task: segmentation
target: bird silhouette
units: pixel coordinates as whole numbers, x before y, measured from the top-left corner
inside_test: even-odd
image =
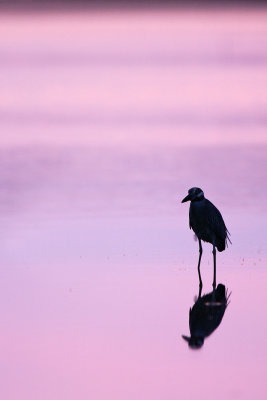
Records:
[[[216,285],[216,247],[219,252],[224,251],[228,240],[231,244],[229,237],[230,233],[227,229],[221,214],[219,210],[207,199],[205,197],[201,188],[194,187],[188,190],[188,194],[182,201],[182,203],[190,201],[189,218],[189,227],[193,229],[198,239],[199,245],[199,255],[198,266],[199,284],[202,288],[202,281],[200,271],[200,266],[202,254],[203,253],[201,241],[212,243],[213,247],[213,262],[214,266],[213,281],[213,288],[215,291]]]
[[[201,289],[200,289],[198,298],[193,306],[189,311],[189,319],[190,337],[183,335],[182,334],[182,338],[188,342],[189,347],[194,349],[198,349],[202,347],[204,343],[205,338],[209,336],[217,329],[221,322],[223,318],[226,309],[229,303],[229,298],[232,293],[228,294],[224,284],[219,284],[216,289],[209,293],[204,295],[201,298]]]

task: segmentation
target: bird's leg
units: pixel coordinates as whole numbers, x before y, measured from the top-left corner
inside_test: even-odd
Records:
[[[202,254],[202,249],[201,240],[199,239],[198,238],[199,242],[199,254],[198,267],[199,283],[200,292],[201,292],[202,286],[202,281],[200,271],[200,266]]]
[[[216,249],[214,243],[213,246],[213,252],[212,250],[213,256],[214,267],[213,280],[213,289],[215,292],[216,286]]]
[[[202,298],[201,297],[202,291],[202,284],[203,283],[199,284],[199,290],[198,299]]]

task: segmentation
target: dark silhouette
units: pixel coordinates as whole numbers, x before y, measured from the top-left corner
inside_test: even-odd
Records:
[[[231,244],[229,237],[229,233],[220,212],[209,200],[204,197],[203,191],[200,188],[194,187],[188,190],[188,195],[181,201],[183,203],[191,200],[189,212],[189,227],[193,229],[199,241],[199,251],[198,270],[200,287],[202,287],[202,281],[200,271],[200,265],[202,253],[202,249],[201,240],[211,243],[213,246],[213,259],[214,263],[213,284],[213,288],[216,289],[216,247],[219,252],[224,251],[228,240]]]
[[[224,285],[223,284],[219,284],[216,289],[209,293],[204,295],[201,298],[201,294],[202,288],[199,289],[199,294],[198,298],[193,306],[189,311],[189,319],[190,337],[182,336],[188,343],[189,347],[196,349],[202,348],[205,338],[212,334],[215,330],[220,324],[223,318],[225,311],[227,307],[230,294],[228,295]]]

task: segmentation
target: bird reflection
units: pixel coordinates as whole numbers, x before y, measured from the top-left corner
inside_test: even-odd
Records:
[[[195,303],[189,312],[189,317],[190,337],[182,336],[188,343],[189,347],[196,349],[200,348],[203,346],[205,338],[212,334],[215,330],[220,324],[223,318],[226,308],[229,303],[229,299],[231,292],[228,296],[228,291],[223,284],[218,284],[217,288],[211,292],[202,296],[201,297],[202,288],[200,287],[199,291],[199,295]]]

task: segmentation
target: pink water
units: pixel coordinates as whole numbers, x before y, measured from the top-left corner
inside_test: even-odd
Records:
[[[0,362],[1,378],[0,393],[2,399],[52,400],[93,399],[166,400],[178,399],[266,399],[267,342],[266,338],[267,230],[266,205],[267,151],[266,116],[267,10],[236,10],[228,11],[161,11],[7,14],[0,15],[1,94],[0,99],[1,132],[0,141]],[[218,255],[217,279],[232,291],[231,302],[219,327],[205,342],[202,350],[190,350],[180,335],[189,334],[188,313],[198,291],[197,268],[198,247],[188,226],[188,205],[180,203],[190,186],[202,187],[207,197],[218,206],[231,233],[233,245]],[[204,292],[211,291],[212,263],[211,245],[205,244],[202,265]]]

